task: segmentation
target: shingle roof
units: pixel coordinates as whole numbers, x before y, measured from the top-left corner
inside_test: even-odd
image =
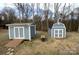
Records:
[[[65,25],[62,23],[61,22],[53,24],[52,28],[65,28]]]
[[[11,24],[6,24],[6,26],[18,25],[34,25],[31,23],[15,23]]]

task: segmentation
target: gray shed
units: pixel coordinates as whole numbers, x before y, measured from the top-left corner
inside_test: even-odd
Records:
[[[49,28],[49,34],[51,37],[58,38],[65,38],[66,36],[66,28],[64,24],[60,22],[58,22],[54,24],[53,25],[51,28],[50,30]]]
[[[36,26],[31,23],[15,23],[13,24],[9,24],[5,25],[9,27],[8,28],[9,39],[25,39],[28,40],[26,39],[32,40],[30,39],[36,35]]]

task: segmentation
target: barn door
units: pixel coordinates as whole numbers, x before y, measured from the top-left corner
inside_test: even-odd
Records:
[[[54,38],[58,38],[58,29],[54,29]]]
[[[63,29],[59,29],[59,38],[63,38]]]
[[[17,39],[24,39],[24,27],[15,27],[14,30],[14,38]]]
[[[14,38],[19,38],[19,28],[16,27],[14,30],[15,30],[14,33]]]
[[[20,27],[19,30],[19,37],[22,39],[24,39],[24,27]]]
[[[54,38],[63,38],[63,29],[54,29]]]

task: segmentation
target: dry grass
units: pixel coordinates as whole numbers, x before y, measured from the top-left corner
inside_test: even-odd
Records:
[[[45,32],[38,32],[38,36],[37,34],[36,36],[32,42],[28,41],[26,41],[22,44],[18,47],[20,47],[19,50],[18,49],[16,54],[19,54],[24,55],[22,54],[26,55],[30,54],[29,55],[31,54],[32,55],[46,55],[44,54],[49,55],[53,55],[51,54],[56,55],[61,55],[59,54],[63,55],[64,53],[64,55],[68,54],[66,55],[73,54],[79,54],[78,50],[79,52],[79,33],[75,32],[74,32],[69,33],[68,31],[67,36],[67,38],[61,39],[56,39],[48,37],[48,41],[44,42],[41,41],[40,36],[40,35],[44,34],[42,35],[47,35],[47,33]]]
[[[63,39],[56,39],[48,37],[46,32],[44,32],[38,31],[36,36],[32,39],[32,42],[28,41],[24,41],[21,45],[15,48],[16,54],[17,55],[46,55],[44,54],[49,55],[68,55],[71,54],[69,55],[74,54],[79,54],[79,33],[75,32],[69,32],[67,33],[67,37]],[[7,50],[8,49],[3,46],[10,40],[8,40],[8,36],[7,31],[3,31],[3,33],[1,30],[0,35],[0,54],[5,54]],[[43,42],[42,42],[40,38],[41,36],[42,35],[47,35],[45,36],[49,39],[47,41]]]

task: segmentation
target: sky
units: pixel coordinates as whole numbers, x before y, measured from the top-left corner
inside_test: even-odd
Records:
[[[3,8],[6,7],[10,7],[14,9],[16,8],[13,3],[0,3],[0,10],[1,12]],[[79,7],[79,3],[70,3],[72,5],[71,9],[73,10],[74,8]],[[50,3],[50,5],[49,9],[53,12],[54,12],[54,3]],[[44,3],[40,3],[40,9],[44,9]],[[65,3],[62,3],[60,9],[59,7],[59,11],[61,11],[63,6],[64,6]],[[36,2],[35,4],[35,10],[36,8]],[[69,3],[67,3],[66,4],[67,7]],[[30,4],[30,3],[29,2],[29,4]],[[53,16],[54,16],[54,15],[53,14]]]
[[[13,3],[0,3],[0,10],[1,10],[5,7],[7,7],[16,8]],[[54,12],[54,3],[50,3],[50,5],[49,9],[53,12]],[[73,9],[74,8],[79,7],[79,3],[71,3]],[[43,3],[40,3],[40,8],[43,9],[44,9],[44,7]],[[60,8],[60,10],[61,10],[64,4],[63,2]],[[68,6],[68,3],[65,4]],[[35,3],[35,7],[36,9],[36,5]]]

